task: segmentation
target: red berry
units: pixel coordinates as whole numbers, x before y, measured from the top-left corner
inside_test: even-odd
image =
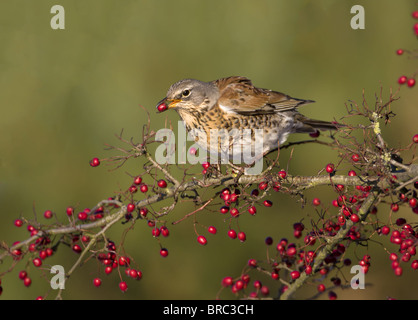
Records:
[[[74,208],[70,207],[68,207],[67,206],[66,211],[67,216],[72,216],[74,212]]]
[[[27,278],[24,278],[23,282],[26,287],[29,287],[30,286],[32,282],[30,278],[29,277],[25,277]]]
[[[163,179],[162,179],[157,182],[159,183],[157,183],[160,188],[166,188],[167,186],[167,182]]]
[[[413,262],[412,260],[411,267],[415,270],[417,270],[418,268],[418,260],[414,260]]]
[[[104,271],[106,274],[110,274],[113,270],[112,266],[106,266],[104,270]]]
[[[396,253],[392,253],[389,255],[389,259],[393,261],[399,260],[398,259],[398,257]]]
[[[307,275],[313,274],[312,273],[312,266],[308,265],[307,267],[306,265],[305,272]]]
[[[21,227],[23,225],[23,221],[21,219],[17,219],[14,221],[14,225],[17,227]]]
[[[286,254],[289,256],[294,256],[297,252],[297,251],[296,247],[292,246],[289,245],[288,250],[287,248]]]
[[[330,291],[328,294],[329,299],[331,300],[335,300],[337,299],[337,295],[334,291]]]
[[[387,226],[383,226],[381,229],[381,233],[385,235],[389,234],[390,230],[391,229]]]
[[[321,202],[319,198],[314,198],[312,202],[312,203],[314,206],[318,206],[322,203]]]
[[[220,211],[222,214],[226,214],[229,210],[229,207],[228,206],[225,206],[221,207]]]
[[[253,189],[251,192],[251,196],[256,197],[259,195],[259,191],[257,189]]]
[[[295,270],[296,271],[292,271],[290,274],[292,279],[295,280],[299,278],[300,276],[300,272]]]
[[[19,274],[19,279],[24,280],[27,276],[27,272],[23,270],[24,271],[20,271]]]
[[[265,242],[266,245],[272,245],[273,241],[272,237],[268,236],[270,237],[266,237]]]
[[[407,78],[406,76],[402,76],[400,77],[399,77],[398,82],[400,85],[401,83],[401,85],[406,83],[408,79]]]
[[[169,235],[169,231],[167,227],[165,226],[161,226],[160,230],[162,235],[165,237],[168,237]]]
[[[273,272],[271,274],[272,279],[276,280],[279,279],[279,274],[277,270],[273,270]]]
[[[349,174],[347,175],[352,177],[353,176],[357,176],[356,172],[353,170],[351,170],[347,173]]]
[[[32,259],[34,260],[32,261],[35,267],[39,267],[42,266],[42,260],[39,258],[34,258],[36,259]]]
[[[418,134],[416,134],[412,137],[414,138],[412,139],[414,143],[418,143]]]
[[[403,272],[403,270],[401,266],[399,266],[395,268],[394,271],[395,275],[397,276],[401,276]]]
[[[238,194],[234,192],[235,193],[231,193],[230,197],[230,201],[232,202],[236,202],[238,199]]]
[[[259,289],[263,286],[262,285],[261,281],[257,280],[255,281],[254,281],[253,285],[255,289]]]
[[[316,138],[320,136],[320,132],[321,131],[317,130],[314,132],[309,133],[309,136],[313,138]]]
[[[391,209],[393,212],[397,212],[399,209],[399,205],[395,203],[392,203],[391,205]]]
[[[284,170],[280,170],[282,171],[279,171],[278,175],[281,179],[285,179],[287,176],[287,172]]]
[[[139,275],[138,271],[134,269],[130,269],[128,273],[128,274],[131,278],[136,279],[140,276]]]
[[[263,294],[265,296],[269,295],[269,288],[266,286],[262,286],[260,290],[261,294]]]
[[[414,11],[412,14],[412,16],[414,19],[418,19],[418,11]]]
[[[414,86],[416,82],[415,79],[411,78],[407,80],[407,83],[408,87],[413,87]]]
[[[93,158],[90,162],[90,166],[95,167],[99,166],[100,164],[100,160],[97,158]]]
[[[119,287],[122,292],[125,292],[128,288],[127,283],[125,281],[121,281],[119,284]]]
[[[145,184],[141,184],[140,189],[140,190],[142,193],[146,193],[148,190],[148,186]]]
[[[317,286],[317,290],[320,292],[324,292],[326,288],[324,284],[320,284]]]
[[[131,213],[132,212],[135,210],[136,206],[135,204],[131,203],[130,202],[127,206],[127,212]]]
[[[268,183],[265,181],[264,181],[260,183],[258,187],[260,190],[264,190],[268,187]]]
[[[163,102],[164,103],[162,103],[157,106],[157,110],[160,112],[163,112],[167,110],[168,108],[167,104]]]
[[[148,210],[146,207],[144,207],[140,209],[140,215],[145,218],[147,216]]]
[[[209,226],[211,227],[208,227],[208,232],[212,234],[216,234],[217,232],[217,231],[216,227],[212,226]]]
[[[225,188],[221,191],[220,196],[222,199],[225,195],[229,195],[231,193],[229,188]]]
[[[134,178],[134,184],[136,185],[140,185],[142,182],[142,178],[139,176],[138,176]]]
[[[163,257],[167,257],[168,255],[168,250],[164,248],[163,247],[160,251],[160,255]]]
[[[264,200],[263,204],[265,205],[263,206],[270,207],[273,205],[272,201],[268,200]]]
[[[239,232],[238,235],[238,239],[242,242],[244,242],[246,239],[246,234],[243,232]]]
[[[47,255],[46,250],[43,250],[39,251],[39,259],[40,257],[43,261],[44,260],[48,257],[48,253]]]
[[[357,162],[360,161],[360,156],[357,154],[353,154],[351,158],[353,162]]]
[[[206,237],[205,237],[201,235],[197,237],[197,241],[202,245],[206,245],[207,244],[207,240]]]
[[[97,278],[93,279],[93,282],[94,286],[99,287],[101,285],[102,281],[100,278]]]
[[[206,162],[202,163],[202,165],[203,169],[207,170],[210,166],[210,163],[209,162]]]
[[[351,213],[350,220],[353,221],[355,223],[359,221],[360,219],[358,215],[354,213],[352,215]]]
[[[231,208],[230,213],[233,217],[235,217],[239,215],[239,210],[236,208]]]
[[[251,206],[248,208],[248,212],[252,215],[256,214],[257,210],[256,210],[255,206]]]
[[[405,52],[404,51],[403,49],[399,49],[396,51],[397,55],[401,55]]]
[[[81,253],[82,249],[78,244],[74,244],[72,248],[73,251],[77,253]]]
[[[409,200],[409,204],[411,208],[415,208],[417,206],[418,202],[416,198],[412,198]]]
[[[158,237],[160,234],[160,229],[158,228],[154,228],[153,227],[152,232],[153,237]]]
[[[47,219],[53,218],[52,217],[53,214],[51,210],[46,210],[44,213],[44,217]]]
[[[298,223],[294,223],[293,228],[295,230],[302,231],[304,230],[304,226],[303,223],[299,222]]]
[[[232,277],[224,277],[222,281],[222,286],[227,287],[232,285],[233,284],[233,280]]]
[[[137,275],[136,278],[138,280],[142,279],[142,271],[138,270],[136,270]]]
[[[196,155],[197,151],[197,149],[193,147],[190,147],[189,150],[189,154],[192,155]]]
[[[129,265],[130,263],[130,259],[129,257],[121,256],[120,258],[119,256],[118,262],[120,266],[122,266]]]
[[[88,214],[84,211],[83,211],[79,213],[78,214],[78,219],[82,221],[87,219],[88,218]]]
[[[248,263],[249,266],[254,268],[257,267],[257,261],[254,259],[250,259],[249,258]]]
[[[237,234],[235,230],[231,229],[228,231],[228,235],[231,239],[235,239],[237,236]]]
[[[328,165],[327,163],[325,170],[326,168],[326,172],[332,174],[330,173],[334,173],[335,169],[334,164],[330,163]]]

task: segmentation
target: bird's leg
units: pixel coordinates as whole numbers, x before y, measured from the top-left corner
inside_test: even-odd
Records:
[[[221,172],[221,164],[219,158],[217,163],[216,164],[216,168],[217,174],[218,176]]]

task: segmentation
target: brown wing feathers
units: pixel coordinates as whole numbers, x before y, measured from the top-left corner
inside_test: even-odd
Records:
[[[297,106],[312,102],[314,101],[308,100],[296,99],[279,92],[254,87],[250,79],[243,77],[230,77],[213,81],[218,87],[220,92],[220,96],[218,103],[232,112],[245,115],[260,114],[270,114],[283,111],[294,110]]]

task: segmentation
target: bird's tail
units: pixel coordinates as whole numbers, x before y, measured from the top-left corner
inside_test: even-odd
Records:
[[[306,118],[302,118],[304,119],[298,119],[299,123],[296,127],[296,132],[299,133],[314,133],[318,131],[319,130],[323,131],[330,130],[338,130],[338,128],[343,127],[346,125],[335,122],[331,122],[325,121]]]

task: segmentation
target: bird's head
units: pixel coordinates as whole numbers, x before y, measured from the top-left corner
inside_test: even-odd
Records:
[[[190,112],[200,112],[205,111],[213,106],[219,98],[219,91],[216,85],[210,82],[204,82],[193,79],[184,79],[172,85],[168,90],[166,97],[157,104],[157,110],[162,111],[160,106],[165,104],[167,109],[176,109],[177,111]]]

